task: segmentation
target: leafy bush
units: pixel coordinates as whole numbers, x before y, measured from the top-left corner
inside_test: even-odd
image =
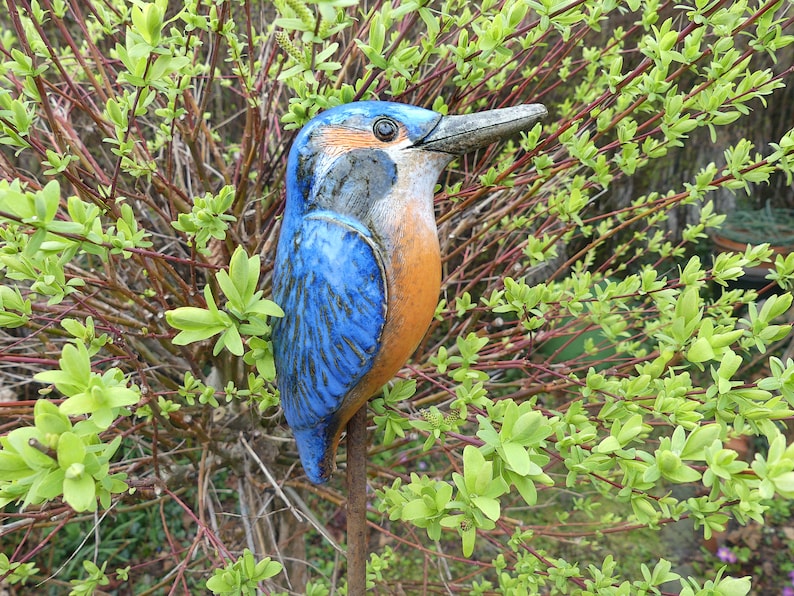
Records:
[[[767,124],[793,74],[791,4],[776,2],[613,0],[358,3],[354,0],[199,3],[38,0],[8,3],[0,37],[0,306],[5,420],[0,441],[0,503],[5,506],[0,570],[8,584],[41,581],[54,592],[70,581],[74,595],[101,589],[233,593],[256,590],[326,593],[341,577],[334,529],[345,499],[341,475],[321,490],[306,484],[278,410],[269,332],[271,318],[283,314],[267,297],[281,205],[286,154],[295,130],[323,108],[359,99],[392,99],[452,113],[538,101],[553,115],[522,137],[457,161],[440,186],[436,201],[444,261],[444,293],[428,337],[393,386],[371,403],[375,433],[370,455],[371,521],[381,531],[367,579],[382,590],[494,593],[626,593],[746,594],[749,578],[679,576],[672,551],[641,559],[609,540],[689,520],[707,537],[734,522],[761,521],[771,499],[794,497],[794,447],[786,441],[785,425],[794,413],[794,360],[785,357],[794,260],[763,244],[709,258],[707,233],[722,223],[723,191],[746,193],[764,184],[790,187],[794,168],[794,129],[774,131]],[[780,293],[760,302],[758,292],[731,287],[747,268],[761,266]],[[140,549],[108,548],[115,521],[131,529],[124,542],[146,541]],[[728,441],[741,435],[756,438],[758,452],[746,462]],[[673,158],[686,162],[685,174],[662,188],[658,179]],[[758,148],[737,131],[742,126],[765,131]],[[393,564],[397,556],[416,563],[413,573]],[[655,185],[636,194],[624,181]]]

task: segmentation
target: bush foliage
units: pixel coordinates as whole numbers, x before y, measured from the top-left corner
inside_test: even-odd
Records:
[[[747,594],[750,578],[681,576],[672,545],[643,558],[614,544],[686,519],[707,537],[733,523],[762,522],[771,499],[794,497],[794,450],[785,431],[794,413],[794,361],[787,356],[794,259],[763,244],[711,257],[707,234],[723,222],[721,191],[748,193],[768,183],[792,187],[794,129],[764,127],[791,79],[794,32],[791,1],[542,0],[242,1],[9,0],[0,20],[0,306],[3,418],[0,455],[1,575],[6,582],[82,594],[111,590],[157,593],[326,593],[344,589],[339,528],[345,497],[341,473],[323,489],[307,484],[278,408],[269,331],[281,308],[268,299],[271,266],[283,200],[285,157],[296,129],[323,108],[360,99],[391,99],[454,114],[532,101],[546,103],[551,117],[520,138],[457,161],[440,184],[436,202],[444,262],[444,292],[427,338],[398,379],[371,403],[370,520],[374,533],[368,580],[383,593]],[[768,267],[769,297],[733,286],[747,268]],[[696,170],[661,186],[654,174],[674,159],[689,161]],[[752,438],[757,452],[745,459],[735,446],[738,438]],[[654,182],[643,194],[621,192],[628,180]],[[752,125],[773,136],[742,135]]]

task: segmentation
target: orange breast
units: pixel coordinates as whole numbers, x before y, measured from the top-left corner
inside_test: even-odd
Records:
[[[382,339],[381,351],[373,367],[373,393],[390,379],[405,363],[414,351],[425,334],[435,312],[439,297],[441,277],[441,265],[439,243],[435,226],[428,230],[417,220],[411,221],[411,213],[404,213],[408,227],[415,226],[412,232],[397,236],[391,257],[391,265],[387,274],[388,292],[388,309]]]
[[[381,348],[372,368],[345,400],[339,413],[341,419],[345,421],[370,397],[380,390],[407,361],[425,334],[435,312],[440,292],[441,272],[440,248],[434,221],[421,211],[428,207],[411,201],[405,210],[396,210],[397,216],[386,225],[388,249],[386,267],[388,304],[382,337]]]

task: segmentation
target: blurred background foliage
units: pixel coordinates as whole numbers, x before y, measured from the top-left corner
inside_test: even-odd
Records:
[[[528,134],[456,161],[441,182],[435,199],[444,263],[443,295],[427,338],[393,385],[371,403],[370,494],[371,582],[377,593],[747,594],[753,581],[760,594],[784,589],[786,565],[743,567],[719,548],[753,559],[735,529],[790,519],[780,501],[794,496],[794,447],[789,447],[794,388],[788,318],[794,263],[782,233],[772,237],[766,228],[724,253],[712,239],[734,211],[772,213],[794,207],[793,4],[789,1],[540,0],[240,1],[7,0],[0,22],[0,396],[1,575],[10,590],[70,593],[344,593],[344,475],[320,488],[307,483],[278,408],[268,321],[280,313],[267,297],[283,198],[286,154],[296,130],[323,108],[360,99],[395,100],[453,114],[530,102],[545,103],[551,115]],[[790,554],[794,540],[784,532],[773,550]],[[701,557],[700,536],[716,555]]]

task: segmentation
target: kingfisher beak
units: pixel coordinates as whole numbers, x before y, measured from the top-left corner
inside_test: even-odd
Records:
[[[421,149],[458,155],[473,151],[531,128],[537,120],[547,115],[547,109],[541,104],[524,104],[516,106],[479,112],[466,115],[443,116],[428,134],[413,146]]]

